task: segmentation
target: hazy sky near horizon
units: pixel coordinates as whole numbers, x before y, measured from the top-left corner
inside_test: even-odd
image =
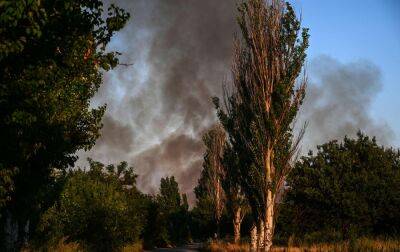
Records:
[[[112,39],[108,49],[122,52],[121,62],[134,64],[128,67],[120,67],[105,74],[104,83],[93,101],[94,106],[107,103],[108,107],[104,120],[103,135],[90,152],[80,154],[78,165],[85,165],[84,158],[89,157],[107,163],[125,160],[134,165],[139,175],[138,186],[146,192],[155,192],[161,177],[174,175],[180,184],[182,192],[189,193],[189,199],[193,199],[192,191],[200,173],[204,149],[200,137],[217,120],[209,97],[221,95],[221,85],[230,73],[233,34],[236,28],[235,17],[235,0],[118,0],[113,2],[131,12],[131,19],[125,28]],[[371,135],[376,135],[381,143],[400,147],[400,120],[397,110],[400,105],[399,93],[400,47],[400,1],[394,0],[351,0],[346,1],[292,0],[296,13],[301,13],[303,26],[308,27],[311,35],[306,66],[310,81],[305,102],[299,118],[300,122],[308,121],[309,125],[304,140],[304,152],[331,139],[341,138],[345,135],[353,136],[360,129]]]

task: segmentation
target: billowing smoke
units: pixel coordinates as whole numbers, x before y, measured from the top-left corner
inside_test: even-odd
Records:
[[[146,192],[155,192],[159,184],[160,178],[172,174],[178,179],[182,192],[191,193],[200,173],[204,150],[201,139],[202,134],[217,120],[211,100],[211,96],[222,95],[222,81],[230,74],[229,68],[231,61],[233,36],[236,28],[235,17],[236,6],[235,1],[195,0],[142,0],[138,1],[122,1],[115,3],[132,13],[132,19],[125,29],[114,39],[110,48],[122,52],[121,62],[135,64],[130,67],[120,67],[111,73],[105,74],[105,82],[94,101],[94,105],[107,103],[107,114],[104,123],[103,136],[89,153],[81,154],[81,160],[88,156],[107,163],[126,160],[134,165],[139,175],[138,186]]]
[[[192,192],[200,173],[204,149],[201,139],[202,134],[217,120],[210,98],[215,95],[220,96],[222,82],[230,75],[233,35],[236,28],[235,14],[236,5],[234,0],[152,0],[116,1],[116,4],[128,10],[132,15],[131,21],[112,41],[109,49],[123,52],[121,63],[133,63],[133,66],[120,66],[115,70],[105,74],[104,83],[93,101],[94,106],[107,103],[107,110],[101,137],[91,151],[79,154],[81,158],[77,165],[85,165],[84,158],[89,157],[107,163],[113,163],[125,160],[135,167],[139,175],[138,185],[143,191],[153,193],[157,190],[161,177],[175,175],[183,192],[188,193],[193,202]],[[307,98],[299,121],[307,120],[309,124],[305,138],[304,148],[308,149],[329,139],[342,137],[346,134],[353,134],[359,129],[368,129],[367,133],[375,134],[382,140],[387,141],[390,131],[387,126],[374,123],[368,113],[372,100],[381,87],[379,70],[371,63],[362,62],[346,65],[341,64],[330,58],[320,58],[313,61],[308,70],[313,77],[313,84],[309,86]]]
[[[370,62],[365,60],[360,60],[352,63],[344,64],[328,56],[321,56],[312,60],[309,69],[310,82],[307,91],[305,101],[301,109],[299,121],[307,121],[308,125],[303,143],[303,153],[311,149],[315,149],[316,145],[321,144],[333,139],[341,139],[346,135],[351,137],[355,136],[358,130],[372,136],[376,136],[379,143],[388,144],[393,138],[394,134],[388,125],[384,122],[378,122],[372,118],[369,112],[373,101],[376,98],[383,86],[381,80],[381,73],[377,66]]]

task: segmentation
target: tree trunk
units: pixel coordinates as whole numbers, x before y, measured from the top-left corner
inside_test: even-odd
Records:
[[[250,247],[251,251],[256,251],[257,249],[257,228],[256,224],[253,224],[253,227],[251,229],[251,234],[250,232],[251,238],[251,242]]]
[[[259,223],[258,230],[258,248],[261,252],[264,248],[264,243],[265,235],[263,234],[265,234],[264,230],[265,230],[264,226],[265,228],[264,222],[262,219]]]
[[[215,188],[216,192],[215,196],[216,202],[215,201],[216,207],[215,215],[217,227],[217,238],[220,238],[220,221],[222,213],[222,204],[221,200],[222,200],[221,194],[222,192],[221,183],[219,178],[217,174],[216,176]]]
[[[264,218],[264,242],[264,246],[263,251],[270,251],[272,246],[273,231],[274,223],[273,224],[274,216],[274,197],[273,193],[271,189],[271,184],[273,180],[272,178],[274,174],[273,155],[273,150],[271,146],[272,145],[269,141],[268,148],[265,154],[264,164],[265,166],[265,172],[266,190],[265,194],[266,198],[266,206]]]
[[[271,190],[268,190],[267,197],[267,206],[265,218],[264,233],[264,242],[265,250],[263,251],[270,251],[272,247],[273,232],[274,226],[274,198],[272,194],[273,194]]]
[[[233,226],[234,224],[234,242],[235,244],[239,243],[240,239],[240,233],[242,217],[241,214],[241,207],[238,207],[235,212],[234,215]]]

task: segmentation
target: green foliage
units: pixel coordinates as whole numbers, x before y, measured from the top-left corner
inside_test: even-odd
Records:
[[[225,175],[222,181],[222,186],[224,190],[227,200],[226,205],[229,210],[231,215],[234,215],[234,213],[239,207],[244,215],[247,210],[248,203],[240,184],[240,171],[241,161],[238,157],[237,153],[233,150],[232,146],[228,145],[224,152],[223,161],[224,173]]]
[[[89,150],[98,138],[105,107],[91,108],[90,101],[100,86],[102,78],[102,70],[108,70],[116,66],[118,53],[105,51],[105,47],[114,33],[122,28],[129,17],[123,10],[113,5],[104,13],[102,0],[79,1],[73,0],[60,1],[56,0],[5,0],[0,3],[0,147],[0,180],[6,182],[0,184],[0,206],[7,204],[2,210],[12,213],[7,218],[13,218],[22,228],[29,219],[32,230],[37,216],[50,199],[44,196],[52,193],[47,191],[54,178],[53,173],[54,169],[62,170],[76,162],[76,151],[82,149]]]
[[[28,1],[17,0],[13,1],[2,1],[0,5],[0,60],[11,54],[22,52],[27,43],[27,39],[30,38],[36,39],[40,38],[42,34],[41,30],[41,26],[44,25],[47,20],[47,14],[40,1]]]
[[[159,194],[154,198],[150,199],[150,203],[148,205],[147,214],[147,221],[146,228],[144,232],[144,242],[146,248],[150,248],[162,246],[170,246],[185,243],[190,239],[189,224],[189,215],[188,208],[189,208],[186,195],[180,195],[178,185],[173,176],[161,179]]]
[[[47,243],[58,243],[61,239],[66,238],[66,242],[77,242],[90,251],[112,251],[117,250],[125,244],[134,242],[138,240],[145,223],[144,218],[145,203],[144,198],[136,189],[135,180],[131,180],[132,177],[136,178],[132,167],[128,168],[126,162],[123,162],[118,165],[116,171],[114,165],[110,165],[106,167],[101,163],[90,160],[90,168],[88,172],[81,170],[73,171],[68,174],[66,182],[61,193],[59,201],[48,210],[42,217],[38,230],[37,237]]]
[[[226,135],[224,130],[218,123],[203,135],[203,142],[206,148],[201,174],[198,185],[194,190],[197,199],[208,197],[212,200],[214,205],[218,204],[217,203],[217,189],[221,189],[221,182],[224,177],[224,169],[222,166],[222,160],[224,152],[226,145]],[[221,195],[222,201],[223,203],[223,195]]]
[[[215,209],[215,200],[213,195],[212,192],[214,189],[211,184],[211,179],[212,175],[211,168],[207,163],[208,162],[204,162],[200,177],[198,181],[198,183],[194,189],[194,191],[197,201],[197,205],[199,206],[204,204],[211,209],[208,210],[214,215]]]
[[[220,164],[221,169],[219,172],[212,163],[214,158],[212,154],[214,143],[218,137],[215,127],[207,133],[203,139],[207,149],[204,157],[203,168],[197,186],[193,189],[196,196],[196,204],[191,213],[191,228],[193,237],[199,239],[204,240],[208,238],[214,238],[219,231],[221,235],[232,235],[232,222],[235,212],[239,207],[243,216],[248,210],[247,201],[240,187],[239,178],[240,179],[238,166],[240,161],[237,155],[233,151],[232,147],[224,141],[224,149],[221,156],[217,155],[217,159]],[[218,178],[223,193],[222,210],[220,220],[217,222],[216,208],[216,190],[215,183]]]
[[[398,235],[400,231],[400,214],[398,210],[400,206],[400,154],[398,150],[378,146],[375,140],[359,133],[357,139],[344,138],[343,142],[332,141],[318,147],[318,151],[315,155],[312,152],[297,163],[293,173],[288,180],[289,194],[282,211],[282,215],[278,229],[280,233],[302,237],[307,236],[309,240],[313,237],[317,237],[319,233],[339,233],[342,239],[349,239],[355,236],[370,235]]]
[[[199,217],[204,214],[205,219],[199,219],[198,226],[197,228],[202,229],[208,233],[208,227],[217,227],[211,234],[219,235],[221,218],[225,209],[225,204],[226,198],[222,183],[225,176],[225,172],[222,161],[226,144],[226,133],[220,124],[216,124],[207,131],[203,136],[203,142],[206,148],[201,174],[197,186],[193,189],[197,199],[197,208],[196,216]],[[212,213],[213,217],[209,217]]]
[[[144,231],[143,235],[144,243],[144,249],[151,249],[157,246],[164,246],[168,245],[169,240],[168,231],[166,227],[166,217],[161,211],[161,207],[153,197],[149,197],[146,212],[147,213],[146,220],[147,220]]]
[[[174,177],[172,176],[173,177],[169,177],[163,178],[161,179],[160,188],[160,192],[158,196],[157,194],[157,203],[164,208],[164,212],[168,213],[172,212],[181,206],[181,197],[179,192],[178,183],[176,182]]]
[[[10,199],[10,193],[13,189],[13,183],[12,178],[15,172],[15,170],[9,169],[5,169],[3,168],[1,162],[0,164],[0,209],[2,209]],[[1,211],[0,213],[0,219],[1,217]]]
[[[215,218],[215,208],[214,201],[210,197],[206,196],[198,196],[200,192],[196,192],[196,196],[197,200],[195,205],[191,212],[191,226],[192,234],[193,238],[204,240],[208,238],[213,237],[217,229]],[[198,190],[198,186],[195,188]]]

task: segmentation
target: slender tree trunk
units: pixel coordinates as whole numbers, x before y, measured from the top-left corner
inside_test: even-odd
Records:
[[[216,200],[215,205],[216,203],[216,213],[215,211],[216,217],[216,223],[217,227],[216,238],[218,238],[219,240],[220,234],[220,227],[221,209],[221,195],[220,189],[221,191],[220,181],[218,177],[218,175],[217,174],[215,186],[216,194],[215,196]]]
[[[272,191],[269,188],[267,195],[267,202],[266,215],[264,229],[264,244],[265,248],[264,251],[270,251],[272,247],[273,232],[274,222],[273,224],[274,216],[274,199]]]
[[[254,223],[252,228],[251,229],[250,234],[251,238],[251,242],[250,247],[251,251],[256,251],[257,249],[257,227],[255,223]]]
[[[268,142],[268,147],[265,154],[264,160],[265,170],[266,192],[265,191],[266,201],[266,205],[264,218],[263,243],[264,246],[263,251],[270,251],[272,244],[273,233],[274,207],[274,200],[273,193],[271,189],[272,178],[274,174],[273,157],[273,153],[272,142]]]
[[[265,232],[264,233],[265,227],[264,222],[262,219],[259,223],[258,230],[258,249],[262,251],[264,248],[264,244],[265,234],[264,236]]]
[[[239,243],[240,239],[240,234],[241,224],[242,220],[241,207],[238,207],[235,212],[234,215],[233,225],[234,227],[234,243]]]

